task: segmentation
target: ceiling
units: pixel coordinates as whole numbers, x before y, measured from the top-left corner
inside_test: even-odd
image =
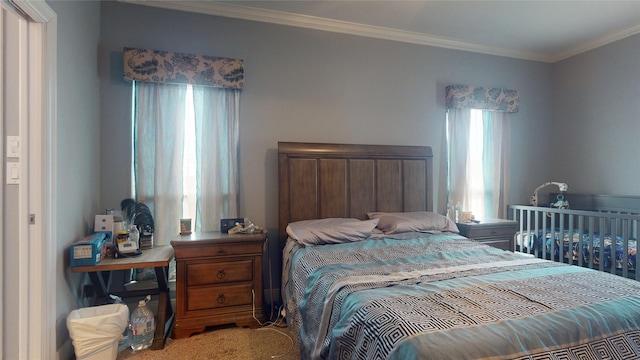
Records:
[[[391,0],[384,1],[362,0],[341,1],[313,0],[283,1],[271,0],[253,1],[119,0],[125,2],[214,15],[384,39],[545,62],[555,62],[618,40],[640,33],[640,0],[623,1],[605,0],[580,1],[576,0],[552,1],[510,0],[494,1],[480,0],[472,1],[450,0],[413,1]]]

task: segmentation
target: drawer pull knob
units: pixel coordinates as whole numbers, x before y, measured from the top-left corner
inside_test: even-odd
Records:
[[[226,275],[226,274],[223,269],[222,269],[218,271],[217,276],[218,279],[224,279]]]
[[[224,255],[225,253],[224,249],[220,249],[219,251],[218,249],[218,255]]]
[[[218,298],[217,299],[217,303],[220,304],[224,304],[226,302],[226,298],[225,298],[224,294],[219,294]]]

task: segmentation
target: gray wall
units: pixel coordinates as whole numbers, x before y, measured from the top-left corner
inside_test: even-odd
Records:
[[[56,345],[61,359],[70,359],[73,353],[66,326],[66,318],[70,311],[81,306],[81,284],[88,281],[87,276],[71,272],[69,265],[69,245],[93,231],[94,215],[102,209],[99,196],[101,185],[100,148],[100,80],[97,73],[100,11],[100,3],[92,1],[52,1],[48,3],[57,14],[58,19],[57,64],[57,137],[56,141],[57,161],[55,165],[57,169],[57,204],[56,208],[57,224],[57,253],[59,254],[57,268],[56,316],[57,320]]]
[[[554,121],[553,133],[546,135],[553,140],[551,148],[554,152],[550,157],[556,159],[551,166],[552,173],[570,185],[569,191],[580,193],[640,195],[640,99],[640,35],[636,35],[555,64],[553,69]]]
[[[280,250],[277,244],[277,141],[294,141],[412,145],[428,145],[433,146],[437,208],[444,213],[445,201],[445,122],[444,89],[447,84],[457,83],[501,87],[520,90],[521,112],[512,115],[513,162],[511,197],[513,203],[526,203],[531,190],[548,176],[529,177],[530,164],[539,164],[539,170],[549,161],[547,154],[528,150],[539,146],[539,140],[550,133],[553,125],[551,107],[552,65],[548,64],[340,34],[160,9],[114,2],[104,2],[102,6],[99,63],[101,94],[101,208],[117,207],[120,200],[130,195],[131,121],[131,85],[122,79],[122,47],[136,47],[243,59],[245,63],[245,88],[241,95],[240,118],[240,215],[268,228],[271,235],[270,249],[275,289],[280,285]]]
[[[517,89],[521,92],[521,111],[512,116],[515,145],[512,197],[515,202],[525,201],[529,191],[538,180],[517,177],[526,169],[525,164],[546,162],[544,155],[526,150],[537,145],[535,139],[548,134],[552,125],[550,88],[552,65],[375,39],[166,10],[112,2],[103,3],[100,54],[100,67],[102,107],[102,171],[105,177],[101,191],[102,207],[113,207],[130,192],[130,129],[131,85],[122,80],[122,48],[126,46],[239,58],[245,61],[245,88],[242,93],[240,110],[241,214],[274,231],[277,225],[277,171],[276,150],[278,141],[342,142],[349,143],[428,145],[433,146],[436,168],[435,176],[439,209],[444,212],[444,159],[444,86],[451,83],[494,86]]]

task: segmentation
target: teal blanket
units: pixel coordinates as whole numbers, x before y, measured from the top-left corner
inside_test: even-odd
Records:
[[[351,243],[303,247],[291,243],[286,246],[284,255],[283,288],[289,326],[298,338],[303,359],[561,359],[640,358],[640,282],[589,269],[533,258],[496,249],[453,234],[414,234],[397,239],[381,238]]]

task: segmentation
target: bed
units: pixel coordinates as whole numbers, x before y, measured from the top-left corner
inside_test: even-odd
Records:
[[[282,292],[288,325],[298,342],[302,359],[575,359],[608,358],[631,359],[640,357],[640,282],[587,268],[498,249],[463,237],[456,232],[455,223],[433,212],[432,154],[430,147],[299,143],[278,143],[279,173],[279,237],[283,250]]]
[[[612,273],[640,281],[640,271],[636,271],[637,267],[637,243],[640,221],[640,197],[626,196],[565,194],[572,209],[561,209],[516,205],[509,206],[509,217],[519,222],[519,228],[515,238],[515,250],[558,262],[562,262]],[[550,194],[551,203],[557,194]]]

